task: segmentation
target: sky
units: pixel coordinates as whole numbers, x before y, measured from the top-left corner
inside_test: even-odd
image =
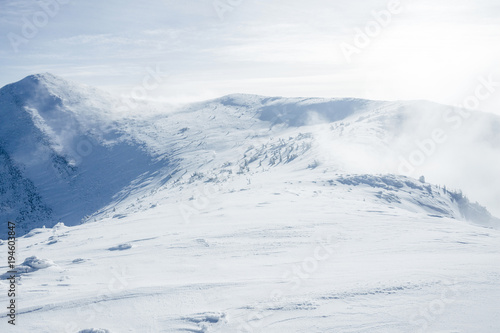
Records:
[[[480,99],[478,109],[499,114],[500,96],[500,2],[496,0],[372,0],[356,1],[348,0],[147,0],[138,1],[120,0],[0,0],[0,86],[17,81],[30,74],[48,72],[76,81],[95,86],[116,94],[175,103],[183,103],[219,97],[231,93],[246,93],[273,96],[328,97],[353,97],[383,100],[409,100],[424,99],[458,106],[476,95],[480,85],[487,81],[488,97]]]

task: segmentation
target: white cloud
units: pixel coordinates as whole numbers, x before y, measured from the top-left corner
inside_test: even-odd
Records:
[[[401,1],[404,11],[393,17],[391,24],[365,48],[355,55],[351,64],[346,62],[339,47],[340,43],[354,39],[356,27],[363,28],[373,18],[372,11],[384,10],[389,0],[371,0],[362,2],[315,0],[307,1],[243,1],[220,20],[210,0],[184,2],[147,0],[140,3],[125,0],[89,1],[67,4],[18,54],[13,54],[4,35],[0,55],[3,66],[0,84],[6,84],[38,71],[49,71],[113,90],[119,90],[128,85],[132,88],[141,77],[141,69],[158,64],[172,75],[170,86],[180,96],[189,96],[194,100],[235,91],[272,95],[329,96],[350,96],[379,99],[427,99],[452,103],[466,93],[477,77],[495,69],[494,65],[500,56],[499,40],[500,23],[495,19],[500,10],[495,0],[464,1]],[[2,3],[3,15],[0,24],[0,31],[22,31],[22,16],[28,16],[40,7],[30,1],[7,0]],[[484,103],[490,112],[496,108],[490,103]],[[209,87],[210,93],[205,89],[200,90],[200,82]]]

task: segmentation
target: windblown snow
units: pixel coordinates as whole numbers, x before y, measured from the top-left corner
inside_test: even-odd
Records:
[[[2,309],[1,332],[437,332],[500,332],[500,221],[492,215],[499,214],[500,182],[496,175],[500,159],[500,117],[422,101],[374,101],[353,99],[285,98],[238,94],[179,107],[141,103],[134,109],[123,109],[118,99],[103,92],[48,74],[38,74],[0,88],[0,236],[5,240],[8,220],[17,221],[19,285],[17,327],[9,326]],[[0,304],[7,304],[8,281],[1,281]],[[8,278],[6,260],[0,263],[1,279]],[[0,240],[0,253],[7,254],[6,243]]]

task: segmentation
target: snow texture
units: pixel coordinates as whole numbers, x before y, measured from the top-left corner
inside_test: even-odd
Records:
[[[37,74],[0,89],[0,236],[5,241],[7,220],[17,221],[19,234],[17,256],[19,263],[18,325],[13,330],[5,320],[0,321],[0,332],[361,332],[469,332],[496,333],[500,331],[500,221],[495,217],[500,187],[496,176],[499,159],[500,118],[475,111],[459,125],[459,109],[423,101],[391,102],[350,99],[287,98],[238,94],[178,107],[139,103],[137,108],[123,112],[118,99],[94,89],[48,74]],[[426,160],[412,172],[401,172],[401,160],[418,148]],[[0,304],[7,304],[8,267],[1,263]],[[437,127],[446,132],[447,141],[431,144],[429,140]],[[7,242],[1,241],[0,253],[7,253]]]

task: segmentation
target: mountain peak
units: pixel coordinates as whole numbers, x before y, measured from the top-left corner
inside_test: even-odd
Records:
[[[33,88],[34,85],[39,86],[39,85],[48,86],[67,86],[70,82],[62,78],[51,73],[46,72],[44,73],[39,73],[30,75],[12,84],[17,87],[26,87]]]
[[[0,89],[1,93],[5,93],[11,95],[13,99],[18,101],[25,106],[37,109],[42,114],[47,112],[56,110],[56,106],[60,106],[63,104],[73,113],[83,115],[83,118],[87,118],[91,115],[96,116],[108,113],[113,109],[112,106],[115,102],[109,94],[98,89],[87,85],[71,81],[51,73],[46,72],[29,75],[19,81],[8,85]]]
[[[65,79],[50,73],[39,73],[30,75],[18,81],[5,86],[0,89],[2,94],[6,93],[14,97],[15,100],[26,102],[28,101],[37,103],[49,100],[60,101],[65,100],[67,101],[77,94],[85,91],[85,86],[71,82]]]
[[[30,80],[35,82],[44,81],[62,80],[62,78],[53,74],[48,72],[43,72],[45,73],[38,73],[30,75],[24,78],[23,80]]]

